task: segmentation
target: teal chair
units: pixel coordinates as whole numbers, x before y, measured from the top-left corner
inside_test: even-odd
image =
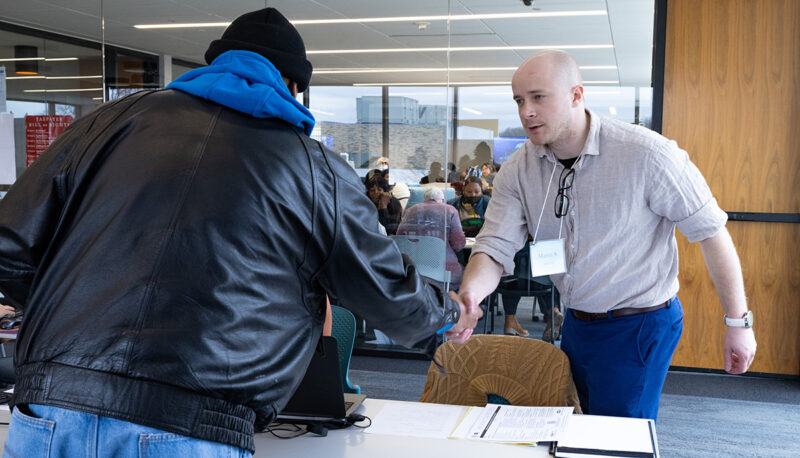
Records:
[[[340,371],[342,378],[343,389],[345,393],[350,393],[361,394],[360,387],[351,383],[349,379],[349,366],[354,345],[356,330],[356,321],[354,315],[348,310],[336,305],[331,305],[332,315],[332,335],[336,340]]]

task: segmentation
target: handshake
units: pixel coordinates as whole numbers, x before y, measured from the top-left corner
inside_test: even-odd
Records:
[[[461,311],[459,320],[445,335],[448,339],[458,343],[463,343],[470,337],[479,319],[483,316],[483,312],[479,305],[481,299],[469,293],[457,294],[451,291],[449,295],[459,306]]]

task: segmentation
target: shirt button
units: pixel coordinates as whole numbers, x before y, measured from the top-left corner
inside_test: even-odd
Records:
[[[574,244],[570,244],[570,248],[574,250]]]
[[[573,210],[569,213],[573,216],[575,215],[575,214],[574,210]]]

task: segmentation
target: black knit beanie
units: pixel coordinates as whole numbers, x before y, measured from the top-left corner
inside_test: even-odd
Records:
[[[307,60],[303,40],[293,25],[279,12],[273,8],[266,8],[261,10],[247,13],[235,19],[224,32],[221,38],[212,42],[205,54],[205,60],[209,64],[222,53],[231,50],[244,50],[257,53],[267,58],[280,71],[281,75],[297,83],[299,92],[303,92],[308,86],[311,77],[312,67],[311,63]]]

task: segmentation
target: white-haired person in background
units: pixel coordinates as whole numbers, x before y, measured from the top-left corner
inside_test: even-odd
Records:
[[[423,202],[408,208],[397,230],[397,235],[416,235],[437,237],[445,241],[446,249],[446,269],[451,272],[450,290],[457,291],[461,281],[463,269],[457,258],[456,253],[464,248],[466,239],[460,223],[458,212],[451,206],[445,203],[443,191],[439,188],[434,187],[426,189],[423,198]]]

